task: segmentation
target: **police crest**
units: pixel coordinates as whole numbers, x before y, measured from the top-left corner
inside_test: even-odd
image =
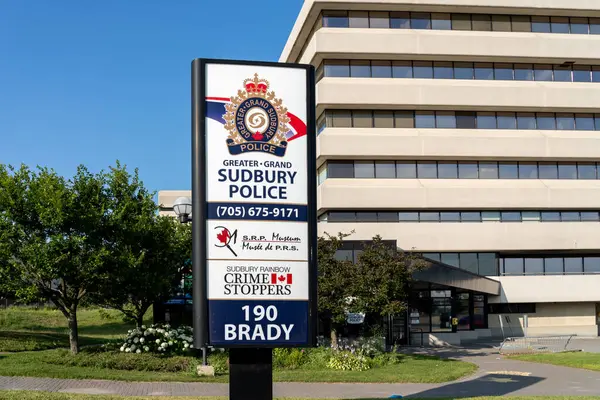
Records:
[[[224,126],[229,133],[227,140],[227,145],[231,155],[236,155],[248,152],[264,152],[280,157],[284,156],[288,144],[286,134],[289,130],[288,124],[290,120],[287,114],[287,108],[283,106],[281,99],[275,97],[275,92],[269,89],[269,82],[264,79],[259,79],[258,74],[254,74],[254,79],[245,79],[243,83],[244,89],[238,90],[237,96],[232,96],[229,103],[225,105],[226,113],[223,118],[226,122]]]

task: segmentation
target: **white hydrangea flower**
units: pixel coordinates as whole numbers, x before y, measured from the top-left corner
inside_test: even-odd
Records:
[[[121,352],[125,351],[125,346],[122,346],[120,349]]]
[[[173,344],[172,340],[171,342],[170,340],[168,343],[169,346],[172,346]]]
[[[145,337],[144,339],[143,337],[139,339],[139,341],[140,343],[144,343],[145,341]]]
[[[145,330],[147,328],[145,327],[147,326],[143,325],[140,327]]]
[[[132,345],[130,349],[131,349],[132,352],[136,350],[137,347],[134,345]]]
[[[155,343],[160,345],[161,341],[160,339],[156,339],[155,342]]]
[[[128,353],[132,350],[130,348],[126,348],[125,351],[127,353]]]
[[[149,352],[150,350],[151,349],[147,346],[145,346],[144,349],[144,351]]]
[[[163,342],[161,345],[162,348],[166,348],[168,347],[168,343],[167,342]]]
[[[139,348],[137,351],[136,349],[136,353],[139,354],[142,352]]]
[[[190,347],[191,346],[187,343],[185,343],[184,345],[184,349],[185,347],[186,349]]]
[[[136,337],[134,339],[134,343],[137,343],[135,344],[139,343],[140,340]]]

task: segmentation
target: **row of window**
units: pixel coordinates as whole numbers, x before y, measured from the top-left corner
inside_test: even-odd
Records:
[[[322,132],[326,127],[341,128],[398,128],[447,129],[500,129],[541,130],[600,130],[600,114],[582,113],[544,113],[522,112],[483,112],[461,111],[382,111],[360,110],[326,110],[317,121],[318,134]]]
[[[393,179],[576,179],[580,180],[595,179],[600,179],[600,163],[550,162],[524,162],[458,161],[330,161],[318,170],[318,181],[320,185],[326,178],[370,178]]]
[[[337,28],[415,29],[486,31],[558,33],[565,34],[600,34],[600,18],[532,16],[522,15],[499,15],[452,13],[402,12],[368,11],[322,11],[322,27]]]
[[[596,274],[600,273],[600,256],[586,256],[584,257],[506,257],[499,259],[499,266],[501,275],[554,275],[577,274]]]
[[[332,211],[322,214],[319,218],[319,222],[341,223],[406,222],[510,222],[600,222],[600,213],[596,211],[515,211],[447,211],[431,211],[402,211],[398,212],[388,211]]]
[[[429,259],[484,276],[498,276],[498,265],[496,253],[423,253],[423,256]]]
[[[421,254],[426,258],[470,272],[484,276],[511,275],[553,275],[576,274],[600,274],[600,255],[573,256],[575,255],[563,256],[533,255],[524,257],[506,256],[499,257],[497,253],[489,252],[484,253],[468,252],[433,252]],[[357,262],[364,246],[364,242],[352,241],[345,241],[336,253],[336,259]],[[394,247],[393,240],[384,242]]]
[[[596,255],[582,256],[554,256],[498,257],[496,253],[424,253],[423,256],[429,259],[485,276],[506,275],[553,275],[576,274],[600,274],[600,256]]]
[[[354,77],[397,78],[439,79],[494,80],[543,81],[578,82],[600,82],[600,66],[578,65],[565,64],[561,65],[541,64],[532,64],[453,62],[411,61],[325,60],[318,70],[317,77]]]

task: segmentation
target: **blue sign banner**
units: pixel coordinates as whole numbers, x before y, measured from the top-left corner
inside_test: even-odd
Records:
[[[250,345],[276,347],[302,346],[308,344],[308,319],[309,301],[247,300],[209,300],[210,342],[213,346]]]
[[[307,215],[308,207],[304,205],[261,204],[257,203],[214,203],[208,203],[208,219],[219,220],[249,220],[272,221],[283,221],[306,222],[308,218]]]

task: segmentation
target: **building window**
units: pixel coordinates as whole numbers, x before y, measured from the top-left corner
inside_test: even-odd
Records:
[[[523,258],[503,258],[503,275],[523,275],[524,271],[524,262]]]
[[[415,162],[396,162],[396,174],[397,178],[408,179],[413,179],[417,178],[417,170]]]
[[[451,23],[450,14],[444,13],[432,13],[431,18],[432,18],[431,25],[432,29],[437,30],[449,30],[453,29],[453,20]]]
[[[330,28],[345,28],[349,27],[348,15],[346,11],[323,11],[323,27]]]
[[[349,11],[349,28],[369,28],[369,13],[365,11]]]
[[[413,12],[411,14],[411,29],[431,29],[431,13]]]
[[[470,80],[474,79],[489,80],[511,80],[524,81],[529,80],[567,82],[588,82],[600,80],[600,70],[595,66],[576,65],[572,67],[567,64],[537,64],[483,63],[439,61],[434,62],[417,60],[413,61],[359,60],[339,60],[325,60],[318,68],[317,80],[326,77],[338,78],[343,77],[384,78],[453,79]]]
[[[390,28],[395,29],[410,29],[410,12],[390,12]]]
[[[328,170],[327,171],[327,178],[354,178],[354,163],[350,162],[329,162],[327,165]]]
[[[371,161],[356,161],[354,164],[354,178],[375,178],[375,172],[374,163]]]
[[[322,12],[322,23],[315,26],[314,30],[321,28],[347,28],[406,29],[463,30],[511,32],[529,32],[563,34],[600,34],[600,18],[531,16],[523,15],[493,15],[458,13],[450,15],[446,13],[406,12],[366,11],[349,11],[328,10]]]
[[[377,78],[392,78],[392,65],[390,61],[371,61],[371,69],[372,77]]]
[[[390,16],[388,12],[369,12],[369,27],[372,28],[384,28],[382,29],[390,28]]]

